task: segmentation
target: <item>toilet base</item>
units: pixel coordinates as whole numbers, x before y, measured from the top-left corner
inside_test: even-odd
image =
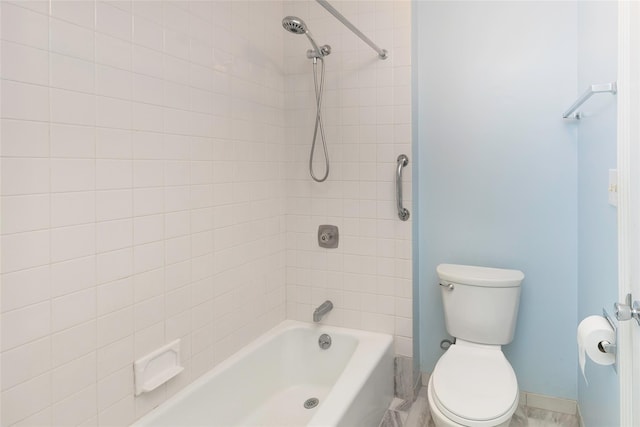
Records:
[[[432,391],[432,379],[430,379],[427,389],[427,396],[430,409],[432,417],[436,426],[437,427],[470,427],[467,425],[460,424],[446,417],[438,408],[433,400]],[[499,424],[494,425],[482,423],[481,425],[485,426],[498,427],[508,427],[510,423],[512,417],[508,417],[510,418]]]

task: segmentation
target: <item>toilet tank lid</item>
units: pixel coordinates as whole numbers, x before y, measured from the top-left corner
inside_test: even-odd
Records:
[[[487,287],[519,287],[524,277],[524,273],[519,270],[504,269],[475,266],[451,264],[441,264],[437,266],[437,273],[440,279],[446,281],[463,284]]]

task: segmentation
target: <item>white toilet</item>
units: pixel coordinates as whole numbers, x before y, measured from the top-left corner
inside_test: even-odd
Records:
[[[444,308],[446,329],[457,340],[438,361],[430,378],[428,386],[428,399],[433,419],[437,427],[456,427],[460,426],[483,427],[508,426],[519,401],[518,385],[514,371],[502,352],[501,346],[512,342],[519,304],[520,286],[525,275],[520,271],[461,265],[442,264],[437,267]]]

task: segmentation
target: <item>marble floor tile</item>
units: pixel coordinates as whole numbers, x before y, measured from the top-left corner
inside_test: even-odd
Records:
[[[527,416],[530,421],[529,423],[529,427],[579,427],[578,415],[573,415],[549,411],[537,408],[526,407]]]
[[[414,395],[413,368],[413,359],[408,357],[398,356],[394,358],[395,370],[395,377],[394,381],[395,391],[395,395],[406,400],[413,401],[415,396]]]
[[[381,423],[379,427],[403,427],[404,425],[400,412],[388,409],[385,413]]]
[[[385,414],[381,427],[436,427],[431,415],[426,394],[426,387],[422,387],[415,401],[411,407],[407,408],[405,402],[395,399],[388,411],[389,415]],[[579,423],[577,415],[572,415],[554,412],[520,405],[515,412],[509,427],[579,427]]]
[[[426,393],[426,387],[422,387],[419,392],[410,409],[409,407],[406,423],[404,427],[423,427],[431,425],[432,421]]]

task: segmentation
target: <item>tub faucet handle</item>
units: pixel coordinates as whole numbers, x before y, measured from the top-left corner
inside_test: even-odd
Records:
[[[333,225],[320,225],[318,228],[318,235],[317,237],[319,246],[325,248],[337,248],[339,241],[339,230],[337,226]]]

